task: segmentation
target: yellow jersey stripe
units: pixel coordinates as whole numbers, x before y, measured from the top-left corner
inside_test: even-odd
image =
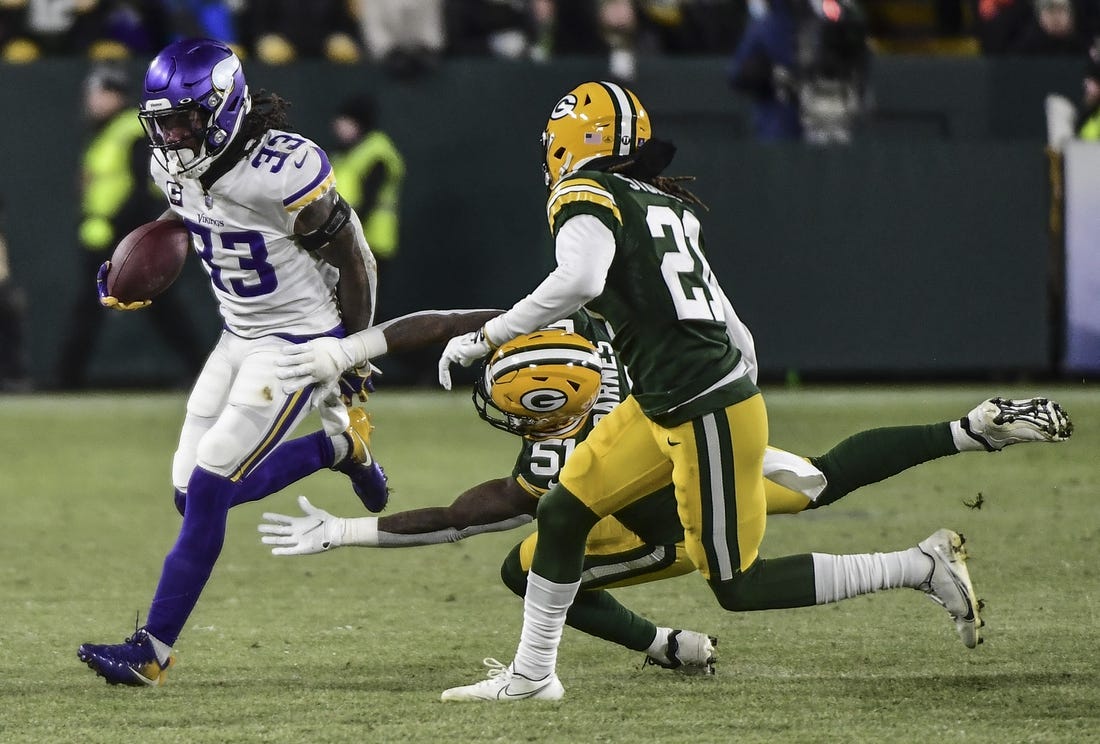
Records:
[[[621,225],[622,221],[621,214],[612,194],[594,182],[586,179],[579,179],[565,183],[552,193],[547,208],[547,219],[553,230],[554,220],[559,211],[568,204],[579,202],[589,202],[603,207],[609,210]]]
[[[516,479],[518,485],[527,493],[536,498],[540,497],[547,492],[545,489],[538,488],[530,483],[522,476],[517,476]]]
[[[292,203],[285,206],[286,212],[292,212],[298,210],[319,198],[332,186],[335,184],[335,174],[330,172],[327,178],[326,178],[314,188]]]

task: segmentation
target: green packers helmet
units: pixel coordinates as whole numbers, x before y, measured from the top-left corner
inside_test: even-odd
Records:
[[[649,117],[636,95],[629,90],[611,82],[586,82],[571,91],[559,100],[552,112],[542,135],[544,181],[547,187],[552,187],[563,177],[581,168],[597,158],[631,155],[652,137]]]
[[[578,334],[551,328],[517,337],[499,347],[484,365],[474,388],[473,400],[480,417],[495,427],[519,435],[538,439],[571,435],[579,427],[597,399],[601,385],[601,359],[593,344]]]

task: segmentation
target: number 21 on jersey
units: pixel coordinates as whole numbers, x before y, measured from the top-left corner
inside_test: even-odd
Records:
[[[668,206],[652,205],[648,208],[646,219],[652,237],[656,239],[658,247],[665,248],[671,243],[673,249],[665,253],[661,262],[661,272],[680,320],[707,320],[725,322],[723,307],[720,299],[720,291],[711,269],[699,246],[700,224],[693,213],[686,211],[680,216]]]

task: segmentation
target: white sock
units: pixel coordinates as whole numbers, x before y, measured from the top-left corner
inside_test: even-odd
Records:
[[[334,453],[333,465],[339,464],[349,455],[351,448],[346,435],[341,433],[330,437],[330,441],[333,447]]]
[[[822,604],[886,589],[903,587],[916,588],[926,580],[932,567],[930,558],[916,547],[890,553],[839,555],[812,553],[815,576],[816,604]]]
[[[147,635],[151,643],[159,663],[163,666],[166,664],[171,654],[172,648],[147,632]]]
[[[974,451],[986,451],[986,449],[982,444],[967,433],[963,428],[960,420],[956,420],[949,423],[954,444],[959,452]]]
[[[530,571],[527,581],[527,588],[524,601],[524,619],[520,640],[513,663],[514,670],[531,680],[540,680],[555,672],[557,653],[565,623],[566,614],[580,586],[580,581],[564,584],[554,583]]]
[[[646,650],[647,655],[666,663],[672,663],[667,654],[667,648],[668,638],[673,629],[661,627],[657,627],[655,636],[649,647]]]

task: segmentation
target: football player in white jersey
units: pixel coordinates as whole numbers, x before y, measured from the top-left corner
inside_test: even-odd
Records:
[[[363,503],[377,512],[386,504],[385,476],[368,452],[370,425],[363,410],[346,408],[342,399],[364,398],[369,385],[369,366],[343,375],[338,386],[311,386],[287,395],[275,375],[274,360],[283,344],[362,331],[372,323],[377,269],[355,212],[339,197],[327,155],[310,140],[286,130],[285,102],[273,95],[250,96],[239,58],[224,44],[207,38],[174,42],[156,56],[147,70],[139,115],[152,146],[151,172],[170,205],[162,218],[183,221],[206,271],[225,326],[192,390],[171,474],[183,521],[178,539],[166,558],[145,626],[120,645],[82,644],[77,656],[111,684],[162,685],[172,661],[170,652],[209,578],[223,544],[228,509],[235,504],[259,499],[320,468],[331,467],[347,473]],[[319,409],[324,430],[285,442],[297,424],[313,409]],[[99,271],[101,303],[109,307],[136,310],[149,302],[120,303],[105,292],[109,261]]]

